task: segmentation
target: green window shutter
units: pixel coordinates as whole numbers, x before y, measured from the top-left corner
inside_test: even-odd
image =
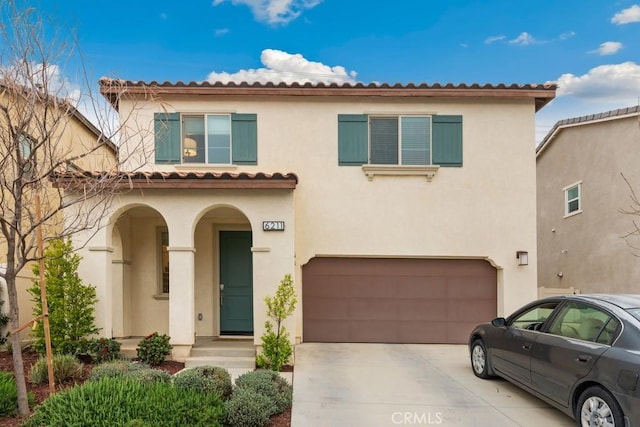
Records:
[[[462,166],[462,157],[463,153],[462,146],[462,116],[446,115],[433,115],[433,127],[432,154],[433,164],[448,167],[458,167]]]
[[[231,114],[232,126],[232,164],[257,165],[257,114]]]
[[[347,166],[352,165],[362,165],[368,163],[368,115],[359,115],[343,114],[338,116],[338,155],[339,165]]]
[[[180,113],[154,113],[155,156],[155,163],[160,164],[176,164],[181,162],[180,126]]]

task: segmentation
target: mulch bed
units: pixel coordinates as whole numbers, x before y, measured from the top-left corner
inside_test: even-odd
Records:
[[[23,350],[23,361],[27,378],[27,389],[34,394],[36,405],[42,403],[49,395],[49,384],[39,385],[28,382],[28,376],[31,366],[41,357],[36,352],[29,350]],[[283,413],[276,416],[272,417],[267,427],[290,427],[291,423],[291,411],[288,410]],[[14,372],[12,355],[9,351],[0,351],[0,371]],[[154,368],[163,370],[171,374],[178,372],[184,368],[184,363],[172,361],[166,361]],[[93,365],[89,364],[85,364],[84,375],[81,380],[74,383],[68,383],[56,384],[56,390],[59,391],[81,384],[89,377]],[[15,427],[19,426],[24,419],[16,417],[0,417],[0,427]]]

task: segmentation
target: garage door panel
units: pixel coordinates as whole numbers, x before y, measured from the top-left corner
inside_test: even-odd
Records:
[[[346,320],[350,317],[348,316],[349,308],[349,303],[348,299],[328,298],[317,298],[315,303],[308,306],[303,306],[303,309],[307,318],[316,320],[329,319],[334,320],[332,319]]]
[[[368,321],[377,320],[395,320],[398,316],[398,305],[396,301],[392,299],[379,298],[373,299],[367,298],[355,299],[356,298],[350,300],[348,304],[349,310],[349,318]]]
[[[313,258],[303,269],[302,292],[303,327],[303,340],[309,342],[465,343],[469,333],[476,324],[495,317],[497,301],[496,283],[497,279],[496,269],[484,260],[425,259],[322,258]]]

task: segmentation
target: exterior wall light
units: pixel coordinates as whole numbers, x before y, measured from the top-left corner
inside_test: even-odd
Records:
[[[516,255],[518,261],[518,265],[521,266],[528,265],[528,252],[526,251],[518,251],[517,250]]]

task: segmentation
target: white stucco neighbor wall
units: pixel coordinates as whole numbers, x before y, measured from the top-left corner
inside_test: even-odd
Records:
[[[122,197],[122,205],[142,202],[160,212],[169,227],[172,247],[180,249],[180,265],[172,263],[172,279],[182,278],[185,284],[194,277],[193,257],[202,257],[199,246],[206,246],[207,237],[202,237],[197,216],[218,202],[234,207],[246,216],[253,231],[254,247],[269,250],[254,252],[254,302],[262,304],[264,294],[272,294],[284,273],[293,272],[299,297],[301,293],[301,267],[315,256],[366,256],[444,258],[481,258],[489,260],[498,270],[498,315],[505,315],[537,296],[536,271],[536,204],[534,108],[533,100],[492,98],[456,100],[379,98],[236,97],[228,96],[164,99],[164,108],[181,113],[256,113],[258,120],[258,164],[254,166],[198,167],[146,164],[142,169],[167,171],[186,170],[242,172],[294,173],[300,178],[296,190],[232,190],[211,194],[209,203],[204,201],[208,193],[146,191],[143,196],[132,193]],[[430,114],[463,116],[463,167],[439,167],[431,183],[423,176],[376,176],[370,181],[359,166],[338,166],[337,114]],[[169,301],[169,331],[178,332],[177,318],[192,319],[204,306],[185,286],[180,305]],[[99,238],[88,248],[85,274],[108,277],[110,273],[93,265],[106,262],[111,253],[99,247],[110,245]],[[159,105],[148,104],[136,112],[139,124],[153,131],[153,113],[163,111]],[[280,234],[261,232],[261,221],[269,219],[286,220],[287,230]],[[187,326],[176,335],[176,341],[187,343],[189,334],[216,332],[197,323],[194,327]],[[301,340],[302,320],[301,305],[296,312],[291,334]],[[529,251],[529,266],[518,266],[515,253],[520,250]],[[254,307],[257,340],[261,332],[265,316]],[[195,274],[195,295],[205,295],[205,286]],[[122,99],[120,106],[121,114],[127,117],[133,105]],[[152,152],[154,140],[150,137],[146,146]],[[104,312],[102,322],[113,322]],[[130,146],[137,146],[139,141],[133,137]],[[195,229],[197,251],[193,253]]]

